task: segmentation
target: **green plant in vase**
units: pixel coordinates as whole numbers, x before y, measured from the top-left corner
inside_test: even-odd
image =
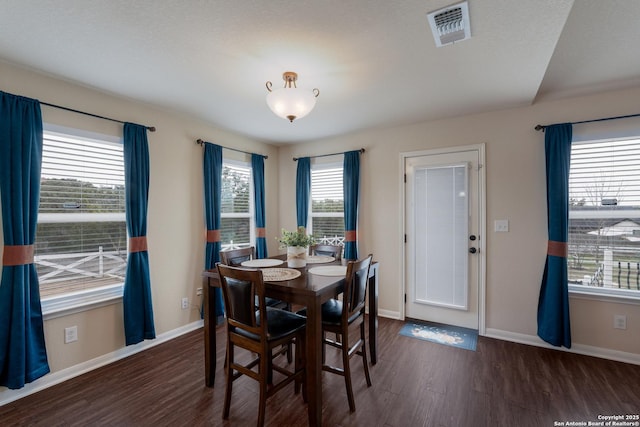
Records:
[[[315,243],[313,236],[306,234],[306,230],[305,227],[299,227],[294,231],[290,231],[283,229],[281,236],[277,239],[280,245],[280,249],[287,248],[287,262],[289,267],[298,268],[305,267],[306,263],[309,246]]]

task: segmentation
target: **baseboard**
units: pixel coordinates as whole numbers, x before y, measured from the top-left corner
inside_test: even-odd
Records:
[[[563,347],[552,346],[536,336],[489,328],[487,328],[484,335],[488,337],[529,345],[574,353],[633,364],[640,365],[640,354],[631,353],[580,344],[572,343],[571,349],[567,349]]]
[[[388,310],[383,310],[379,309],[378,312],[378,316],[392,319],[397,320],[403,320],[401,316],[400,312]]]
[[[153,340],[146,340],[138,344],[124,347],[113,352],[65,369],[46,375],[32,383],[26,384],[23,388],[16,390],[11,390],[4,388],[0,389],[0,406],[4,405],[73,378],[98,368],[122,359],[168,341],[182,335],[203,327],[204,322],[200,320],[159,335]]]

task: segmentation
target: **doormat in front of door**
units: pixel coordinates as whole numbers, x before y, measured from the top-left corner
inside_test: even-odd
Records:
[[[474,351],[476,350],[478,334],[476,330],[461,327],[453,326],[430,322],[419,323],[415,322],[407,322],[402,328],[399,333],[401,335],[420,339],[437,343]]]

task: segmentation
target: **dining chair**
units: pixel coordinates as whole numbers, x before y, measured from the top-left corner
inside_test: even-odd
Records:
[[[251,246],[245,248],[231,249],[220,251],[220,260],[223,264],[231,266],[240,266],[242,262],[254,259],[255,257],[255,246]]]
[[[226,318],[227,346],[226,385],[223,415],[223,420],[229,418],[233,382],[244,375],[259,382],[259,408],[257,426],[264,426],[266,400],[291,382],[295,382],[294,393],[298,393],[299,387],[305,380],[305,362],[304,351],[305,347],[306,321],[304,317],[291,312],[264,305],[265,293],[262,271],[226,266],[218,262],[217,267],[219,275],[227,314]],[[275,347],[295,343],[295,363],[293,371],[272,363],[272,352]],[[236,346],[248,350],[253,356],[250,362],[238,362],[235,357]],[[271,384],[270,374],[273,370],[285,376],[275,384]],[[257,311],[255,304],[256,297],[259,301]],[[303,397],[306,403],[306,393],[303,388]]]
[[[232,249],[220,251],[220,257],[221,263],[229,266],[240,267],[243,262],[255,259],[255,247],[253,246],[244,248]],[[268,307],[283,309],[291,312],[291,304],[274,298],[266,297],[265,302]],[[288,363],[292,363],[292,351],[290,346],[287,346],[286,351]]]
[[[371,387],[371,382],[366,354],[365,327],[364,317],[365,311],[365,302],[369,277],[369,270],[372,259],[372,254],[361,260],[347,262],[344,290],[342,294],[342,300],[330,299],[321,306],[322,320],[323,352],[323,371],[340,375],[344,377],[349,407],[351,412],[355,412],[355,404],[352,387],[350,363],[351,357],[355,354],[361,355],[367,386]],[[326,364],[325,359],[325,344],[337,348],[341,351],[342,361],[342,368]],[[359,326],[359,337],[352,344],[349,335],[349,329],[355,326]],[[336,339],[328,339],[326,332],[335,333]],[[297,312],[306,316],[306,309]]]
[[[344,248],[340,245],[317,244],[310,246],[310,255],[318,255],[333,256],[337,261],[341,260],[341,255]]]
[[[229,266],[240,267],[243,262],[255,259],[255,246],[249,246],[251,247],[220,251],[220,257],[221,263]],[[286,309],[290,311],[290,304],[277,299],[267,297],[266,302],[267,306],[278,308]]]

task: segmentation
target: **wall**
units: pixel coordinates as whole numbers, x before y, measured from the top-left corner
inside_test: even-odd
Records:
[[[380,297],[381,314],[392,316],[401,316],[401,284],[400,152],[482,143],[486,144],[487,200],[487,250],[486,333],[492,336],[543,345],[536,336],[536,310],[541,276],[547,247],[546,224],[543,134],[532,129],[536,125],[637,113],[640,89],[606,93],[595,96],[545,102],[531,106],[394,128],[379,129],[309,143],[278,148],[246,139],[193,119],[63,81],[0,62],[0,90],[107,116],[157,127],[157,132],[149,134],[151,169],[148,236],[156,332],[161,335],[197,322],[197,301],[191,311],[179,309],[182,295],[194,300],[203,264],[204,222],[202,212],[201,149],[193,143],[198,137],[226,146],[268,155],[265,165],[268,243],[270,254],[279,252],[274,237],[283,228],[295,227],[295,157],[337,152],[364,147],[361,174],[360,253],[372,253],[381,264]],[[124,344],[120,303],[44,322],[46,341],[53,373],[122,349]],[[597,302],[571,297],[573,350],[635,361],[640,360],[640,305]],[[121,125],[43,106],[43,117],[46,122],[117,136],[121,136]],[[63,345],[63,329],[78,324],[79,342]],[[510,219],[510,232],[497,234],[491,231],[495,219]],[[627,314],[627,331],[612,329],[613,314]],[[0,401],[13,392],[0,388]]]
[[[547,345],[537,337],[537,302],[547,246],[544,134],[533,129],[537,125],[638,113],[640,89],[615,92],[580,98],[550,101],[530,106],[394,128],[380,129],[284,147],[280,151],[280,227],[295,227],[295,182],[291,177],[295,175],[296,164],[291,158],[366,148],[361,160],[362,186],[359,230],[360,254],[372,253],[381,264],[379,301],[381,314],[401,318],[402,273],[401,170],[400,153],[421,150],[486,143],[487,204],[486,297],[486,335],[537,345]],[[611,303],[571,297],[571,314],[574,351],[640,363],[640,304]],[[627,330],[613,330],[613,314],[627,314]],[[511,225],[508,233],[493,233],[493,222],[498,219],[508,219]]]
[[[278,231],[278,195],[278,148],[243,138],[190,118],[104,93],[0,62],[0,90],[100,115],[156,127],[157,131],[148,133],[150,154],[150,187],[148,217],[148,241],[156,335],[166,334],[198,322],[200,301],[195,289],[202,286],[201,274],[204,264],[204,243],[205,229],[203,212],[202,149],[194,141],[199,138],[225,146],[270,156],[265,162],[267,230]],[[124,347],[122,304],[118,303],[107,306],[45,321],[45,338],[52,374],[114,352],[122,351]],[[44,122],[121,137],[123,125],[43,106],[42,111]],[[79,339],[76,343],[64,344],[64,328],[77,324]],[[190,310],[182,310],[180,301],[183,296],[189,297],[192,303]],[[268,242],[270,252],[277,253],[277,242],[272,237]],[[13,392],[0,387],[0,402]],[[224,149],[224,156],[238,157],[237,153]]]

